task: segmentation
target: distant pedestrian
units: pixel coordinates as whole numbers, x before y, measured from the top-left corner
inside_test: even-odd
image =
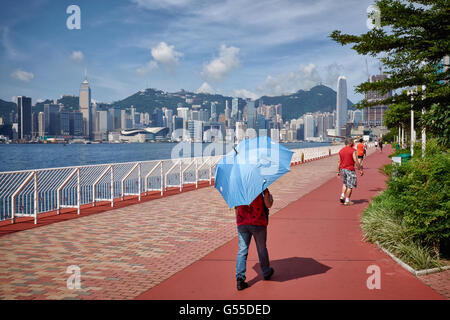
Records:
[[[266,246],[268,217],[268,211],[273,203],[273,199],[268,189],[265,189],[263,193],[259,195],[255,199],[250,205],[243,205],[235,207],[239,244],[239,250],[237,255],[236,270],[237,289],[242,290],[248,287],[248,283],[245,282],[246,276],[246,265],[249,248],[252,236],[254,237],[256,244],[261,271],[265,280],[269,280],[275,271],[270,265],[268,251]]]
[[[363,142],[363,139],[361,138],[357,146],[357,156],[359,163],[362,169],[363,165],[362,164],[363,162],[363,160],[366,154],[365,145]]]
[[[378,140],[375,140],[375,148],[378,148]]]
[[[342,191],[340,199],[340,202],[347,206],[355,204],[349,200],[352,193],[353,188],[356,188],[357,184],[357,179],[355,169],[355,163],[360,171],[361,177],[363,174],[363,170],[357,158],[357,151],[353,147],[354,143],[349,137],[345,141],[346,146],[340,150],[339,155],[337,172],[338,176],[341,176],[343,183]]]
[[[382,152],[383,146],[383,142],[381,138],[380,139],[379,144],[380,152]]]

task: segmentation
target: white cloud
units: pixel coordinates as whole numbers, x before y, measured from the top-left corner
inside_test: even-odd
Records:
[[[80,62],[84,60],[84,53],[83,55],[82,51],[73,51],[71,55],[70,54],[70,59],[75,62]]]
[[[295,71],[274,76],[268,75],[264,83],[257,87],[257,91],[265,94],[271,96],[281,95],[289,93],[293,93],[301,89],[303,90],[307,90],[321,82],[321,78],[317,70],[317,66],[314,64],[310,64],[306,66],[301,66]]]
[[[28,82],[30,81],[34,78],[34,74],[33,73],[24,71],[20,69],[16,69],[15,71],[11,73],[11,77],[15,79],[20,80],[24,82]]]
[[[236,97],[245,98],[243,99],[249,98],[253,100],[255,100],[259,98],[260,96],[255,93],[250,91],[246,89],[235,89],[233,93],[233,96]]]
[[[137,69],[136,68],[136,73],[141,76],[145,75],[152,71],[154,69],[158,67],[156,61],[151,60],[153,61],[150,61],[146,64],[142,66]]]
[[[180,58],[184,55],[183,54],[174,50],[174,46],[172,45],[168,45],[164,42],[160,42],[156,47],[151,49],[151,54],[155,61],[163,64],[170,67],[171,66],[178,64],[179,58]]]
[[[240,66],[239,55],[240,49],[232,46],[228,47],[225,45],[221,45],[220,50],[219,57],[214,59],[208,63],[203,66],[202,75],[207,79],[213,81],[221,81],[228,73],[231,69],[236,68]]]
[[[136,73],[141,76],[147,74],[158,67],[160,63],[165,66],[169,71],[172,71],[174,67],[178,64],[179,60],[183,55],[182,53],[175,50],[173,45],[168,45],[164,42],[160,42],[156,47],[150,49],[153,60],[151,60],[144,65],[136,69]]]
[[[203,83],[200,87],[196,92],[197,93],[203,93],[214,94],[215,92],[214,88],[211,87],[207,82],[203,82]]]

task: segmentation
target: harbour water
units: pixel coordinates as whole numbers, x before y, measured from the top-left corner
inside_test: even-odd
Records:
[[[25,170],[73,166],[140,161],[153,160],[170,159],[174,150],[184,149],[182,156],[186,157],[198,155],[198,151],[203,149],[204,156],[217,155],[224,154],[232,150],[232,145],[220,144],[202,144],[201,146],[187,143],[183,146],[175,143],[149,143],[109,144],[104,144],[0,144],[0,172],[9,171]],[[290,149],[305,148],[330,145],[327,143],[300,142],[298,143],[283,143],[281,144]],[[213,150],[212,155],[208,150]]]

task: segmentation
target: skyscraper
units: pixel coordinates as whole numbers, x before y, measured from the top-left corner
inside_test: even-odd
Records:
[[[31,97],[19,96],[17,99],[17,105],[18,111],[17,109],[18,121],[18,139],[22,140],[31,139],[32,124],[31,101]]]
[[[247,103],[247,128],[251,128],[256,129],[256,116],[255,101],[248,100]]]
[[[315,127],[314,122],[314,116],[310,113],[309,113],[304,116],[304,139],[306,140],[309,138],[313,138],[314,136],[314,131]]]
[[[364,123],[370,126],[379,126],[383,125],[384,115],[388,107],[389,106],[383,105],[378,105],[370,107],[364,109],[363,115]],[[392,92],[390,91],[383,95],[376,91],[368,91],[365,98],[369,102],[374,102],[374,101],[387,99],[388,97],[392,96]],[[372,82],[381,81],[385,80],[387,77],[387,75],[381,74],[372,76]]]
[[[92,114],[91,95],[91,91],[89,83],[85,73],[85,78],[81,84],[80,89],[79,104],[80,110],[83,115],[83,133],[85,137],[91,138],[93,130],[92,125]]]
[[[233,98],[232,100],[232,104],[231,115],[230,115],[233,119],[237,118],[238,112],[238,98]]]
[[[215,102],[211,102],[211,121],[215,122],[216,120],[217,122],[217,117],[216,104]]]
[[[230,118],[231,113],[228,105],[228,100],[226,100],[225,103],[225,119],[227,122]]]
[[[60,126],[59,107],[58,105],[53,103],[54,104],[44,104],[44,118],[45,122],[44,127],[44,131],[45,135],[49,135],[53,136],[61,134],[60,133]]]
[[[341,128],[346,125],[347,121],[347,90],[346,79],[343,75],[338,78],[337,88],[337,92],[336,115],[336,135],[341,137]]]

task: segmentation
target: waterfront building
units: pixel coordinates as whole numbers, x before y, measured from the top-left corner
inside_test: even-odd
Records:
[[[189,141],[194,142],[202,142],[203,138],[203,122],[196,120],[189,120],[187,123],[187,128],[189,135]]]
[[[80,137],[84,135],[84,124],[83,115],[81,112],[75,111],[70,113],[69,123],[70,129],[70,135]]]
[[[169,129],[169,133],[172,133],[173,131],[173,124],[172,120],[173,116],[173,111],[172,109],[164,108],[163,109],[165,120],[164,126],[168,128]]]
[[[44,112],[39,112],[38,117],[38,135],[41,139],[42,138],[45,136],[45,116]]]
[[[307,113],[309,114],[304,115],[304,140],[307,140],[314,137],[315,126],[314,121],[314,117],[311,113]]]
[[[155,108],[152,114],[151,128],[152,127],[163,127],[163,118],[164,114],[162,110],[159,108]]]
[[[60,128],[59,111],[59,107],[58,105],[53,103],[54,104],[44,104],[45,126],[45,135],[50,135],[55,136],[59,134],[60,134]]]
[[[18,96],[17,99],[17,112],[18,118],[17,127],[18,139],[23,140],[28,140],[31,138],[32,128],[32,121],[31,102],[31,98],[24,96]]]
[[[108,110],[110,119],[111,119],[111,126],[110,130],[116,130],[121,128],[121,116],[120,109],[117,109],[113,107]]]
[[[80,87],[79,104],[80,111],[83,115],[83,135],[88,138],[91,138],[93,130],[92,125],[92,112],[91,95],[91,91],[89,83],[85,73],[85,77]]]
[[[336,115],[336,135],[341,137],[341,128],[345,126],[348,121],[347,118],[347,88],[346,79],[343,75],[338,78],[337,88],[337,92]]]
[[[59,111],[59,125],[60,131],[57,135],[69,136],[71,134],[70,131],[70,112],[65,111],[61,111],[60,113]]]

